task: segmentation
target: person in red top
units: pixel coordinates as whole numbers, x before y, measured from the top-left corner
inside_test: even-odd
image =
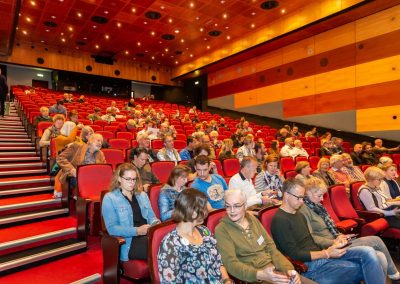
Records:
[[[133,119],[129,119],[126,123],[120,123],[117,128],[117,132],[132,132],[132,130],[136,130],[136,124],[134,120]]]

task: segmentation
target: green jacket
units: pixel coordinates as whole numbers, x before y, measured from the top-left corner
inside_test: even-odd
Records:
[[[273,240],[267,233],[260,222],[256,218],[250,214],[246,213],[246,217],[249,222],[249,228],[251,233],[247,234],[244,229],[232,221],[226,215],[217,226],[215,232],[215,236],[217,240],[217,247],[221,255],[223,263],[229,274],[243,281],[250,282],[257,282],[256,273],[260,270],[272,263],[278,271],[284,272],[294,269],[292,265],[277,249]]]

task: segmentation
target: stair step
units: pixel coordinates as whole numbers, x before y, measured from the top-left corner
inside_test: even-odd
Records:
[[[22,122],[20,121],[14,121],[0,120],[0,125],[1,127],[12,126],[22,126]]]
[[[17,163],[6,163],[0,164],[0,172],[5,171],[18,170],[39,169],[45,169],[46,165],[46,163],[42,162],[35,162],[25,163],[21,163],[15,162]],[[25,160],[20,159],[20,162],[25,161]]]
[[[33,151],[37,149],[33,146],[15,146],[17,145],[11,146],[1,146],[0,144],[0,151]]]
[[[7,190],[15,188],[24,188],[38,186],[45,186],[50,185],[50,176],[46,175],[40,175],[38,176],[21,177],[5,178],[0,178],[0,190]]]
[[[88,276],[84,278],[78,280],[71,283],[69,284],[91,284],[100,283],[100,282],[102,278],[101,274],[97,273],[94,274],[89,276]]]
[[[0,152],[0,157],[5,157],[22,156],[35,156],[38,154],[34,151],[23,151],[19,152]],[[21,157],[22,160],[25,157]]]
[[[27,138],[7,138],[10,136],[7,136],[3,138],[1,137],[0,136],[1,141],[4,141],[0,143],[2,143],[7,142],[5,143],[15,142],[19,143],[20,141],[21,143],[26,142],[24,143],[28,142],[32,145],[31,139]]]
[[[28,138],[27,140],[29,141],[25,142],[27,141],[20,141],[4,142],[0,142],[0,147],[4,146],[8,146],[23,147],[27,146],[29,147],[33,147],[33,143],[30,142]]]
[[[0,197],[6,197],[12,195],[19,195],[31,193],[35,194],[36,193],[52,192],[55,189],[51,186],[44,186],[42,187],[34,187],[17,189],[5,190],[0,190]]]
[[[17,127],[13,126],[12,128],[10,127],[8,127],[0,126],[0,133],[3,134],[7,133],[8,132],[14,133],[17,132],[21,132],[25,133],[27,131],[21,126],[20,128],[19,126]]]
[[[36,246],[43,245],[45,241],[48,243],[62,240],[63,239],[76,237],[76,231],[77,222],[76,218],[68,217],[60,218],[25,224],[0,229],[0,255],[3,255],[11,253]]]
[[[13,225],[13,226],[17,223],[29,221],[35,221],[50,218],[54,218],[59,217],[65,215],[69,213],[69,210],[66,208],[60,208],[58,209],[47,209],[39,210],[32,212],[28,212],[11,214],[6,216],[0,216],[0,226]]]
[[[2,273],[13,269],[43,261],[58,256],[70,254],[74,252],[79,252],[85,250],[87,246],[87,243],[74,239],[69,239],[58,242],[46,245],[7,255],[7,256],[0,257],[0,272]]]
[[[47,169],[45,168],[41,169],[37,169],[21,170],[10,170],[0,171],[0,177],[7,176],[24,175],[40,174],[44,174],[47,173]]]
[[[1,133],[0,134],[0,139],[3,139],[1,140],[6,141],[6,139],[13,138],[25,138],[25,139],[29,138],[27,134],[25,133],[10,132],[8,133],[3,132]]]
[[[19,212],[25,212],[35,210],[37,209],[61,207],[61,199],[53,199],[53,194],[49,193],[47,194],[42,194],[27,196],[12,197],[0,199],[0,215],[5,216],[3,215],[11,214]]]
[[[29,161],[40,161],[40,157],[36,157],[32,156],[33,157],[22,157],[24,158],[18,157],[14,157],[6,158],[0,157],[0,163],[15,162],[20,162],[22,160],[26,162]]]

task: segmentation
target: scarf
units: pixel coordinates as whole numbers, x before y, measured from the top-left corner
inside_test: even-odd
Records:
[[[304,204],[313,211],[319,216],[321,217],[327,226],[331,234],[336,238],[340,233],[337,229],[334,222],[324,207],[320,204],[316,204],[311,201],[308,197],[304,197]]]

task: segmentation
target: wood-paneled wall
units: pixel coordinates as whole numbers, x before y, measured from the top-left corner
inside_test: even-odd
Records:
[[[176,85],[171,80],[172,69],[169,67],[154,65],[143,63],[119,60],[112,65],[108,65],[95,62],[94,58],[89,54],[84,52],[76,52],[60,53],[56,50],[52,49],[46,51],[44,46],[37,46],[33,47],[22,44],[19,46],[14,46],[12,55],[8,57],[0,57],[0,62],[4,62],[52,69],[69,71],[111,77],[167,85]],[[40,65],[37,61],[38,58],[44,58],[44,63]],[[89,64],[92,68],[91,73],[85,69]],[[120,75],[114,74],[115,70],[119,70]]]

